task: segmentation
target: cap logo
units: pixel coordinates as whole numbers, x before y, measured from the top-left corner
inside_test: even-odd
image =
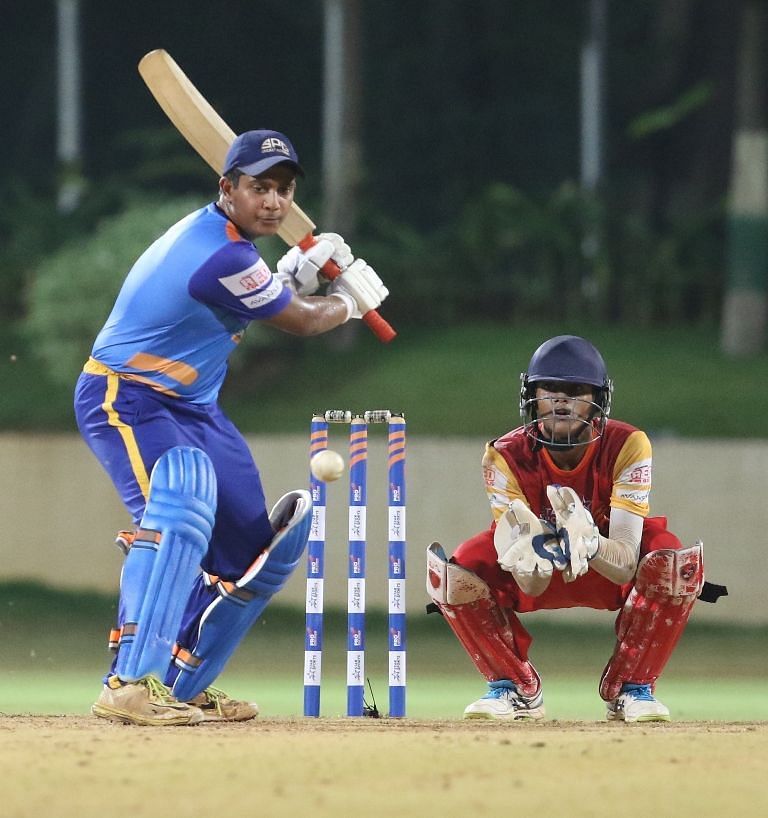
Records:
[[[261,143],[261,153],[281,153],[287,156],[290,156],[290,150],[284,141],[276,137],[268,137]]]

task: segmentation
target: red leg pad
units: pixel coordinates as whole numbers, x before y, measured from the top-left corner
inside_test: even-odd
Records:
[[[488,681],[509,680],[515,683],[519,692],[524,696],[533,697],[540,691],[540,678],[531,663],[521,659],[508,617],[492,595],[488,585],[474,573],[447,561],[442,548],[436,542],[427,550],[427,591],[479,671]]]
[[[640,562],[633,587],[617,620],[617,641],[613,655],[604,672],[600,686],[600,696],[607,701],[615,699],[619,694],[623,683],[654,684],[662,672],[684,629],[703,583],[703,546],[698,543],[691,547],[679,550],[661,549],[650,552]]]

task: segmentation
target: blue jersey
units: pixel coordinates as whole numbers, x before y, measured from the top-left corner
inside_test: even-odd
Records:
[[[242,236],[215,204],[211,203],[178,222],[145,251],[129,272],[107,321],[94,343],[91,357],[125,378],[141,382],[160,392],[198,404],[215,402],[227,370],[227,359],[240,340],[249,321],[273,317],[288,305],[292,294],[272,274],[269,267],[253,244]]]

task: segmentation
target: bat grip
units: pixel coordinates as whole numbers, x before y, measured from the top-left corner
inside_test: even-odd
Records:
[[[363,321],[380,341],[384,343],[390,342],[397,334],[393,327],[375,310],[371,310],[361,316]],[[331,281],[341,275],[341,270],[336,263],[329,259],[323,266],[320,271],[325,278]],[[317,240],[313,234],[309,233],[298,243],[299,249],[306,251],[315,244]]]

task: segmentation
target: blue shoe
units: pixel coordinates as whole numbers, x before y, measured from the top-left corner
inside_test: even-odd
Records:
[[[670,721],[669,709],[655,698],[650,684],[643,684],[623,683],[619,697],[607,703],[607,719],[633,722]]]
[[[489,681],[489,691],[482,697],[468,706],[464,712],[464,719],[529,720],[541,720],[545,715],[545,710],[543,706],[543,696],[541,690],[533,697],[525,697],[518,692],[515,684],[508,680]]]

